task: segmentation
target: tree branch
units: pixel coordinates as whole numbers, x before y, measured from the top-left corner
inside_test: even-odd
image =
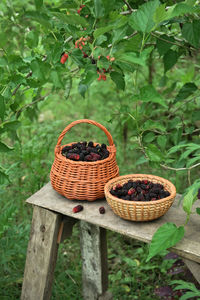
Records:
[[[200,163],[198,163],[192,166],[187,168],[188,167],[182,168],[175,168],[171,167],[161,164],[159,165],[165,169],[177,171],[181,171],[186,170],[188,171],[189,169],[189,171],[194,168],[198,166],[200,166]]]
[[[30,107],[35,104],[39,102],[44,100],[45,98],[51,94],[50,91],[49,93],[43,96],[42,96],[28,104],[27,104],[22,107],[17,111],[16,112],[16,117],[19,117],[22,112],[28,107]]]
[[[156,34],[164,34],[162,33],[157,32],[159,31],[155,31],[155,33],[151,32],[151,35],[157,38],[158,39],[159,39],[167,43],[178,46],[178,47],[182,47],[190,50],[192,49],[197,50],[192,47],[189,47],[185,45],[174,42],[164,39],[158,35]],[[177,39],[174,37],[173,38],[179,42],[184,42],[183,40]]]
[[[125,0],[122,1],[127,5],[127,6],[130,12],[132,13],[133,10],[129,3]]]
[[[191,98],[193,99],[189,99],[181,103],[181,105],[169,114],[168,117],[169,119],[172,115],[173,116],[176,111],[179,111],[181,106],[184,106],[188,103],[196,99],[197,98]]]
[[[20,88],[22,84],[20,84],[22,83],[18,84],[16,88],[14,90],[12,94],[13,97],[17,92],[19,88]],[[32,76],[32,71],[31,71],[26,75],[26,79]]]

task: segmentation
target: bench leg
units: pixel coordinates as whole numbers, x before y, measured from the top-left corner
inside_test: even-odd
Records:
[[[196,262],[192,261],[188,259],[183,259],[184,262],[193,275],[195,279],[196,279],[199,284],[200,284],[200,264]]]
[[[27,252],[26,262],[22,289],[21,300],[46,300],[50,299],[51,295],[51,290],[53,279],[54,270],[56,263],[58,249],[58,245],[57,241],[59,229],[62,221],[62,215],[58,214],[42,208],[35,206],[33,211],[32,224]]]
[[[106,291],[108,287],[108,278],[107,255],[106,230],[102,228],[84,221],[80,221],[80,238],[81,244],[82,266],[82,276],[83,292],[83,296],[85,300],[97,300],[111,299],[111,295]]]

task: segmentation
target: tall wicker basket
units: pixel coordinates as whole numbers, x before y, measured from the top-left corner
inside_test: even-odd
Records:
[[[58,192],[62,195],[71,200],[84,200],[93,201],[104,197],[104,187],[107,182],[111,179],[117,177],[119,174],[119,169],[116,162],[116,149],[111,135],[104,126],[92,120],[82,119],[73,122],[66,127],[61,134],[58,139],[57,144],[55,148],[55,159],[51,169],[50,176],[52,187]],[[89,162],[75,161],[68,159],[61,154],[62,148],[69,145],[74,144],[72,143],[61,146],[62,139],[69,130],[76,125],[82,123],[88,123],[96,126],[100,128],[106,135],[108,139],[109,145],[107,148],[110,154],[106,159],[93,162]]]

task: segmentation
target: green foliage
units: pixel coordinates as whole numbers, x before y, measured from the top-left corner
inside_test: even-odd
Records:
[[[179,226],[178,228],[175,224],[171,223],[165,223],[165,224],[158,228],[158,229],[154,235],[150,245],[149,252],[147,259],[148,262],[152,257],[153,257],[162,251],[167,249],[175,245],[176,244],[183,238],[184,234],[184,226]]]
[[[182,280],[174,280],[170,283],[173,285],[177,285],[172,289],[177,290],[181,290],[179,289],[187,290],[187,291],[184,295],[179,298],[180,300],[193,299],[195,297],[200,297],[200,292],[195,286],[193,283],[189,283]]]
[[[199,88],[200,81],[199,68],[200,26],[198,1],[190,0],[174,2],[170,1],[128,1],[132,9],[121,0],[55,1],[44,1],[40,0],[28,1],[4,1],[0,3],[1,18],[0,23],[0,148],[1,155],[0,168],[0,190],[6,190],[7,194],[2,194],[7,201],[18,193],[18,205],[12,202],[11,210],[3,199],[4,216],[0,220],[0,232],[6,245],[7,239],[15,254],[19,256],[19,249],[12,242],[12,235],[19,231],[19,236],[27,236],[29,219],[23,220],[26,214],[22,201],[41,187],[47,180],[53,157],[53,146],[62,128],[76,118],[92,118],[108,126],[118,147],[117,159],[122,173],[149,172],[171,179],[179,192],[184,193],[183,207],[189,219],[199,186],[200,145],[199,140],[200,125],[199,112]],[[15,291],[21,283],[22,274],[17,280],[17,272],[9,283],[12,255],[8,253],[7,259],[5,282],[8,291],[9,284],[15,283]],[[170,224],[169,236],[165,231],[166,246],[171,247],[169,241],[173,235],[173,243],[177,242],[183,234],[184,228]],[[42,113],[46,114],[45,105],[52,111],[47,114],[50,121],[43,129]],[[116,283],[123,281],[123,274],[118,269],[111,279]],[[159,253],[162,249],[155,237],[155,248],[152,253]],[[60,59],[65,51],[69,56],[65,64],[61,64]],[[64,290],[57,280],[56,285],[60,292],[60,298],[63,298]],[[76,46],[81,38],[85,38],[83,48]],[[81,296],[73,290],[69,293],[71,298]],[[135,263],[125,258],[124,262],[134,268]],[[129,295],[129,283],[124,283],[124,291]],[[106,81],[98,80],[99,74],[105,74]],[[9,222],[14,226],[13,234],[8,226]],[[26,229],[22,230],[19,220],[24,224]],[[18,191],[14,190],[13,186],[18,186]],[[182,186],[192,188],[182,190]],[[17,263],[22,264],[21,256]],[[25,243],[20,246],[25,250]],[[86,137],[91,138],[87,131]],[[86,5],[80,10],[82,4]]]
[[[193,46],[196,48],[199,48],[200,44],[200,21],[198,20],[194,20],[190,23],[186,23],[183,25],[182,32],[183,37]]]
[[[139,7],[139,9],[135,12],[131,14],[129,21],[129,23],[133,29],[140,31],[144,33],[148,33],[152,31],[155,25],[154,21],[152,17],[156,11],[159,5],[159,1],[157,0],[153,0],[155,1],[150,1],[146,3]]]

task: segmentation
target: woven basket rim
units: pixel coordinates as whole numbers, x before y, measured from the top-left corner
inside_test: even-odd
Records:
[[[108,149],[112,148],[115,149],[115,151],[109,151],[109,153],[110,153],[108,157],[102,160],[94,161],[90,162],[86,161],[74,161],[70,159],[68,159],[64,156],[61,154],[61,150],[66,146],[69,146],[78,142],[73,142],[64,145],[60,147],[60,151],[55,154],[57,158],[63,161],[67,161],[66,160],[72,164],[79,166],[82,165],[88,165],[86,164],[93,165],[98,165],[106,163],[106,162],[115,157],[116,150],[116,148],[114,144],[111,146],[107,146]],[[97,144],[102,145],[99,143],[94,143],[95,145]]]
[[[110,198],[114,201],[117,201],[123,204],[127,205],[131,205],[136,206],[136,205],[141,206],[147,205],[145,206],[153,206],[157,204],[157,203],[161,203],[165,202],[169,200],[173,200],[175,198],[176,194],[176,189],[173,183],[172,183],[168,180],[163,178],[163,177],[158,176],[149,174],[127,174],[129,175],[124,175],[116,177],[112,179],[107,182],[104,188],[105,196]],[[127,179],[127,181],[131,179],[138,178],[137,180],[140,180],[141,177],[146,177],[141,180],[149,179],[153,178],[166,183],[170,186],[172,190],[171,195],[162,199],[157,200],[153,201],[132,201],[121,199],[111,194],[110,191],[111,187],[112,187],[118,182],[122,180]]]

